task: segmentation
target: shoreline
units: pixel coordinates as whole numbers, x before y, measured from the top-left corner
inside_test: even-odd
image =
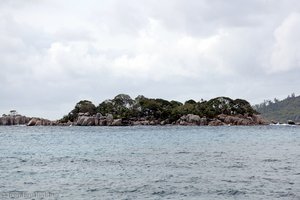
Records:
[[[3,114],[0,118],[0,125],[16,125],[39,126],[135,126],[139,125],[144,126],[160,126],[169,125],[192,126],[249,126],[277,124],[278,122],[268,120],[261,116],[246,100],[240,99],[232,99],[228,97],[217,97],[206,101],[202,100],[198,102],[191,99],[183,103],[174,100],[170,101],[160,99],[146,98],[142,94],[133,99],[128,95],[124,94],[120,94],[112,99],[105,100],[96,107],[91,101],[85,100],[79,101],[71,111],[60,119],[56,120],[50,120],[38,117],[29,117],[18,114],[16,110],[11,110],[9,115]],[[286,123],[290,125],[300,125],[300,123],[289,120]]]
[[[53,121],[46,119],[34,117],[28,117],[19,115],[13,116],[6,116],[0,117],[0,125],[5,126],[21,125],[24,126],[247,126],[268,125],[272,124],[259,115],[229,115],[221,114],[213,118],[202,117],[193,114],[189,114],[182,116],[177,120],[172,122],[168,119],[164,120],[156,119],[139,118],[129,119],[119,118],[115,118],[111,115],[103,116],[98,115],[90,116],[86,113],[81,115],[73,122],[69,121],[65,123],[61,122],[58,120]]]

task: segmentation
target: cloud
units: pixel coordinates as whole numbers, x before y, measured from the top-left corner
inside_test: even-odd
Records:
[[[187,0],[160,1],[156,0],[150,1],[133,0],[123,1],[119,0],[58,1],[0,1],[0,64],[1,68],[0,81],[2,88],[0,92],[0,111],[4,113],[11,109],[15,109],[24,114],[46,117],[56,119],[67,113],[80,99],[90,99],[96,104],[119,93],[127,93],[134,97],[141,93],[147,96],[179,100],[209,98],[222,95],[234,98],[245,98],[256,104],[266,98],[281,97],[297,90],[296,85],[300,83],[295,74],[299,73],[299,43],[297,37],[300,31],[300,3],[295,0],[279,0],[275,2],[269,0],[239,1],[203,0],[199,1]]]
[[[271,72],[278,72],[291,70],[296,68],[300,68],[300,42],[298,38],[300,34],[300,13],[291,13],[282,23],[275,31],[274,34],[276,42],[273,49],[271,57]]]

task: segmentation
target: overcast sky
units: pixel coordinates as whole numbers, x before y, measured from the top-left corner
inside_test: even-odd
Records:
[[[183,101],[189,99],[208,99],[219,96],[228,96],[232,98],[244,98],[253,104],[262,102],[264,99],[283,98],[295,91],[298,96],[300,85],[300,0],[83,0],[0,0],[0,113],[6,113],[15,108],[19,113],[29,116],[38,116],[53,119],[57,119],[68,113],[80,99],[89,99],[97,105],[105,99],[112,98],[120,93],[126,93],[133,97],[142,94],[149,97]]]

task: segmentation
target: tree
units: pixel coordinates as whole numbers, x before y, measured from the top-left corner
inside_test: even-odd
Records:
[[[78,117],[80,112],[81,113],[89,113],[87,114],[92,115],[96,114],[96,106],[90,101],[86,100],[82,100],[77,103],[74,108],[68,115],[63,117],[64,118],[60,120],[64,122],[71,121],[75,121]]]
[[[124,94],[120,94],[110,100],[105,100],[96,107],[91,101],[85,100],[78,102],[73,110],[67,115],[63,117],[62,121],[64,122],[77,120],[79,113],[89,113],[89,115],[93,115],[97,112],[103,115],[112,114],[114,118],[119,118],[131,120],[141,118],[145,118],[149,120],[166,120],[171,123],[177,120],[184,115],[191,114],[198,115],[201,117],[213,118],[220,114],[234,115],[237,114],[248,114],[252,115],[256,112],[247,101],[240,99],[233,100],[227,97],[218,97],[207,101],[201,100],[199,103],[191,99],[182,104],[183,103],[174,100],[170,101],[159,98],[155,99],[151,98],[147,98],[141,95],[140,95],[133,100],[129,95]],[[266,102],[262,105],[271,104]]]
[[[197,104],[195,103],[197,102],[192,99],[189,100],[184,103],[187,104]]]
[[[295,93],[292,93],[291,96],[291,98],[295,98]]]
[[[9,115],[14,116],[18,114],[16,110],[11,110]]]

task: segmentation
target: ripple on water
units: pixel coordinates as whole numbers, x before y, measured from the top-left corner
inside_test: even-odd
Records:
[[[238,196],[242,195],[241,196],[246,194],[246,192],[244,191],[231,188],[227,189],[222,189],[209,192],[209,193],[214,194],[216,194],[220,196]]]
[[[0,188],[4,191],[17,189],[36,191],[47,190],[59,193],[62,199],[185,199],[276,199],[291,199],[300,200],[299,158],[300,132],[284,127],[271,127],[262,127],[123,127],[119,128],[97,127],[52,127],[34,128],[22,127],[13,130],[0,127],[1,136],[0,145]]]
[[[273,159],[269,158],[271,159],[264,159],[263,162],[279,162],[281,161],[277,159]]]

